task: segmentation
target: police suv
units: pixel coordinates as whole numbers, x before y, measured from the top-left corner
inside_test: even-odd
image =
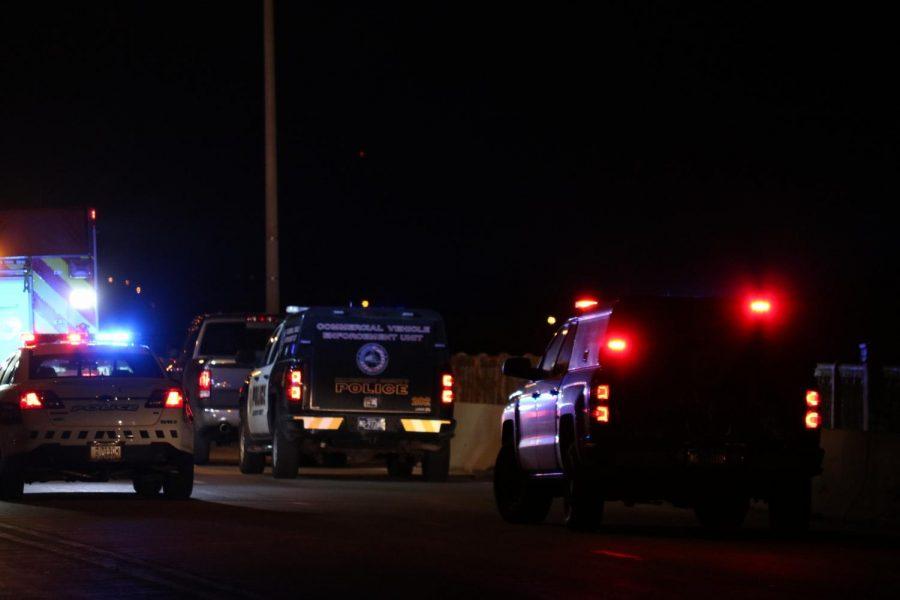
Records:
[[[273,475],[278,478],[295,478],[301,458],[323,462],[384,460],[391,476],[409,476],[420,460],[425,480],[439,481],[447,479],[450,460],[450,441],[456,425],[453,415],[453,383],[443,322],[435,311],[376,308],[313,307],[296,311],[276,328],[261,364],[251,373],[241,398],[240,470],[245,473],[259,473],[264,469],[266,453],[271,452]]]
[[[554,496],[564,496],[566,524],[575,529],[591,529],[601,523],[604,500],[620,500],[628,504],[664,501],[694,509],[701,524],[714,529],[736,528],[743,522],[752,498],[768,502],[771,525],[780,530],[802,530],[810,518],[811,478],[821,472],[822,451],[819,446],[820,395],[813,385],[814,357],[804,310],[787,298],[763,295],[728,299],[629,298],[604,306],[590,300],[579,304],[585,311],[558,328],[536,369],[525,357],[507,359],[503,366],[504,374],[528,381],[512,395],[502,415],[501,448],[495,466],[494,492],[499,513],[508,521],[518,523],[543,521]]]
[[[180,387],[166,377],[158,361],[148,348],[131,344],[114,335],[111,342],[91,340],[80,332],[66,335],[29,335],[25,345],[0,364],[0,500],[16,500],[22,496],[24,483],[58,480],[73,481],[105,481],[113,479],[131,479],[137,494],[154,497],[162,490],[167,498],[186,499],[192,494],[193,476],[191,412]]]

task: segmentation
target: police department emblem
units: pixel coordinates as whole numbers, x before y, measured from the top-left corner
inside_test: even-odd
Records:
[[[361,371],[367,375],[374,376],[381,374],[386,368],[388,364],[388,352],[384,347],[376,343],[369,343],[362,346],[357,353],[357,364]]]

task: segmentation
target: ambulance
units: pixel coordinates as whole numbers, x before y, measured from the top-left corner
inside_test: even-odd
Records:
[[[0,358],[8,356],[21,345],[23,334],[64,334],[75,331],[88,335],[98,332],[96,226],[96,210],[81,208],[77,209],[36,209],[0,211]]]

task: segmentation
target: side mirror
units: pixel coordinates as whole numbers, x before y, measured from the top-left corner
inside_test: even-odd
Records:
[[[526,357],[518,356],[520,357],[510,357],[503,362],[501,370],[502,374],[506,376],[529,380],[531,381],[541,379],[544,375],[542,371],[532,366],[531,361]]]

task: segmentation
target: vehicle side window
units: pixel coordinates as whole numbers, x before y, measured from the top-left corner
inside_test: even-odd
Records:
[[[3,363],[2,367],[0,367],[0,385],[3,385],[9,383],[8,379],[11,375],[11,371],[10,367],[15,357],[15,353],[6,359]]]
[[[2,379],[0,379],[0,384],[9,384],[15,382],[15,373],[19,364],[19,354],[15,353],[10,359],[2,375]]]
[[[564,327],[557,331],[548,346],[541,361],[539,369],[547,373],[551,372],[555,363],[565,336],[561,332],[566,328]]]
[[[281,346],[281,334],[283,330],[283,325],[280,325],[275,331],[270,338],[266,351],[264,364],[267,365],[273,363],[277,356]]]
[[[581,318],[578,323],[573,352],[570,362],[573,368],[595,366],[599,365],[599,351],[602,339],[605,334],[609,320],[609,314],[599,314]]]
[[[563,341],[561,347],[560,352],[553,368],[553,373],[559,375],[564,374],[568,370],[573,350],[577,327],[574,322],[568,328],[561,331],[563,337]]]

